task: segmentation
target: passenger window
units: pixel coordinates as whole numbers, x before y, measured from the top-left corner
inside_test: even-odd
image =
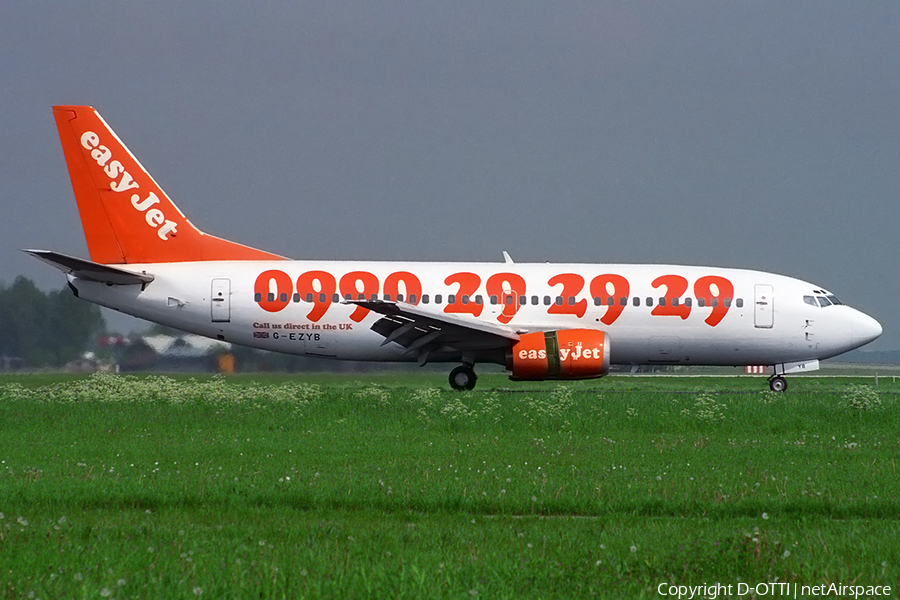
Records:
[[[535,295],[533,296],[532,297],[531,304],[535,306],[537,306],[539,303],[539,297]]]
[[[651,297],[647,297],[645,303],[647,307],[652,307],[653,305],[653,300]]]
[[[527,303],[527,297],[523,295],[519,297],[519,305],[522,306],[526,305]]]
[[[672,298],[671,304],[674,308],[675,307],[679,306],[679,299],[677,298]]]
[[[269,294],[268,292],[267,298],[269,302],[274,302],[275,298],[275,294],[270,292]]]
[[[703,298],[698,298],[697,301],[698,307],[705,307],[706,303],[706,300]]]
[[[310,303],[314,301],[313,298],[314,298],[312,293],[307,293],[306,296],[306,302],[308,302]]]
[[[384,300],[389,302],[390,300],[391,302],[391,295],[389,294],[384,294]]]
[[[691,307],[692,305],[692,299],[688,297],[684,299],[684,305],[688,307]]]
[[[463,305],[467,305],[469,302],[469,296],[464,294],[461,298],[461,301]]]
[[[552,303],[551,298],[550,296],[544,296],[544,305],[548,306]]]
[[[730,298],[726,298],[723,300],[725,308],[730,308],[732,303],[732,299]]]
[[[257,302],[261,302],[262,300],[262,294],[257,292],[256,294],[255,292],[254,301]]]
[[[442,295],[438,294],[436,294],[434,300],[435,304],[441,304],[442,302]]]
[[[336,293],[334,295],[333,293],[332,299],[333,303],[337,303],[340,302],[340,295]]]
[[[593,299],[595,307],[596,306],[602,306],[602,299],[599,297],[594,297]]]
[[[664,297],[660,297],[659,300],[659,306],[663,306],[662,307],[666,306],[666,300]]]
[[[560,306],[563,305],[563,299],[561,296],[557,296],[555,302],[555,304]]]
[[[301,297],[299,293],[294,293],[293,296],[293,301],[294,303],[298,303],[301,301]]]
[[[396,299],[398,302],[402,302],[404,299],[404,295],[402,294],[397,294]]]
[[[737,308],[742,308],[743,306],[743,300],[742,298],[738,298],[735,303]]]
[[[576,304],[576,300],[574,296],[569,296],[568,299],[568,303],[570,306],[574,306]]]
[[[480,295],[476,295],[474,299],[476,304],[480,305],[483,304],[483,297],[479,294]]]
[[[638,307],[641,305],[640,298],[638,297],[634,297],[633,300],[633,306]]]
[[[496,305],[498,302],[498,297],[495,295],[491,295],[489,300],[491,305]]]
[[[628,298],[626,297],[621,297],[620,300],[620,306],[627,306]]]
[[[429,295],[427,294],[423,294],[422,299],[422,303],[425,304],[429,304]]]
[[[409,300],[408,300],[410,304],[416,304],[416,300],[417,298],[415,294],[411,294],[410,296],[409,294]]]

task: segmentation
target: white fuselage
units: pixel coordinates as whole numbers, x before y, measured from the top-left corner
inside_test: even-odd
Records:
[[[70,277],[80,297],[134,316],[213,338],[266,350],[352,360],[415,361],[398,343],[390,343],[370,328],[382,315],[343,301],[348,298],[399,300],[432,312],[505,325],[519,333],[580,328],[605,330],[609,338],[611,364],[768,365],[809,362],[834,356],[865,344],[880,335],[881,327],[874,319],[850,307],[820,298],[835,298],[816,285],[788,277],[751,270],[666,265],[297,261],[225,261],[120,265],[121,269],[152,274],[155,280],[146,285],[109,286]],[[460,360],[452,355],[437,360]]]

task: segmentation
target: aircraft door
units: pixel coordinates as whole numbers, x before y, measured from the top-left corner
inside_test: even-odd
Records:
[[[773,286],[765,284],[756,284],[755,289],[754,316],[754,323],[756,328],[772,328],[774,323],[774,290]]]
[[[231,290],[230,279],[224,278],[216,278],[211,280],[211,294],[210,298],[211,308],[211,322],[230,322],[230,300]]]

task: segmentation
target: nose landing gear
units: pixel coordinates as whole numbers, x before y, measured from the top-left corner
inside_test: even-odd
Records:
[[[449,383],[452,388],[457,391],[470,390],[474,389],[477,380],[477,376],[472,366],[464,364],[453,369],[449,376]]]
[[[779,375],[774,375],[768,379],[770,389],[774,392],[780,393],[787,390],[788,384],[786,380],[783,376]]]

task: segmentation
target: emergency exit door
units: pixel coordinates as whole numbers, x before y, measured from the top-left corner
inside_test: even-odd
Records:
[[[210,299],[211,305],[211,322],[230,322],[230,279],[224,278],[212,279],[211,286],[211,295]]]
[[[754,323],[757,328],[772,328],[774,323],[774,291],[773,286],[765,284],[756,284],[755,289],[754,316]]]

